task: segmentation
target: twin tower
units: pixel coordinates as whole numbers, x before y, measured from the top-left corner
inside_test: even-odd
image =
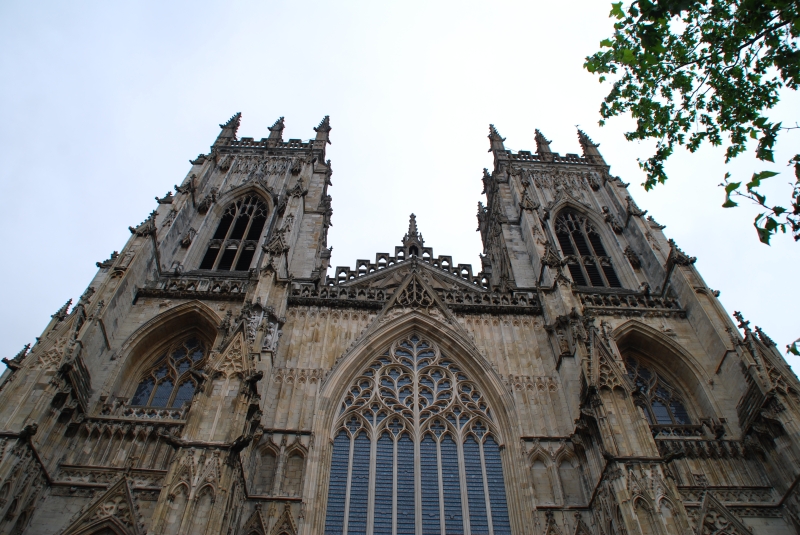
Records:
[[[626,184],[612,174],[593,140],[578,131],[582,155],[553,153],[548,140],[536,131],[536,152],[507,150],[493,125],[488,134],[495,167],[482,173],[485,197],[476,214],[484,248],[479,268],[459,263],[427,246],[412,214],[407,232],[393,251],[330,270],[331,165],[325,156],[331,128],[326,116],[311,140],[283,139],[283,117],[259,140],[237,136],[239,113],[226,122],[208,154],[198,155],[186,176],[132,232],[126,245],[103,262],[82,297],[58,310],[34,345],[7,359],[0,389],[0,534],[415,535],[573,535],[796,534],[800,528],[800,384],[768,336],[737,315],[738,329],[696,270],[694,263],[631,198]]]

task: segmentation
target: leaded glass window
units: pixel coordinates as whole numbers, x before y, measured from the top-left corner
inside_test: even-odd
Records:
[[[200,269],[210,269],[222,271],[245,271],[249,269],[256,251],[257,245],[265,225],[267,217],[267,206],[261,199],[254,195],[249,195],[229,205],[224,212],[203,259],[200,265]]]
[[[178,408],[191,401],[196,389],[196,380],[191,372],[202,369],[206,362],[207,352],[206,344],[197,338],[193,336],[169,346],[150,368],[145,371],[130,401],[130,405],[165,408]]]
[[[677,390],[659,374],[646,366],[640,361],[632,357],[627,357],[626,364],[628,375],[636,386],[640,395],[639,399],[645,402],[639,404],[644,410],[646,418],[651,425],[683,425],[692,423],[681,396]]]
[[[464,534],[468,528],[471,535],[511,535],[498,436],[491,409],[478,387],[454,361],[443,354],[434,343],[413,335],[395,343],[371,363],[351,385],[342,403],[334,430],[325,531],[326,535],[420,535]]]
[[[589,220],[585,217],[572,210],[565,210],[557,217],[555,225],[557,239],[567,262],[567,266],[575,284],[581,286],[604,287],[622,287],[612,265],[611,260],[604,247],[600,236]]]

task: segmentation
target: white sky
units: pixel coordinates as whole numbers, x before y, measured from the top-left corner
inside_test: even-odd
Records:
[[[334,249],[332,265],[354,265],[356,259],[394,250],[407,228],[409,213],[414,212],[427,246],[477,268],[481,247],[475,215],[480,196],[482,168],[491,166],[487,124],[494,122],[510,149],[535,151],[534,128],[539,128],[552,142],[553,151],[579,153],[575,124],[586,130],[643,209],[648,209],[686,253],[698,257],[697,267],[731,314],[736,309],[774,338],[780,349],[800,335],[798,272],[800,245],[783,236],[769,248],[758,243],[751,225],[754,209],[722,210],[723,192],[717,186],[726,170],[743,179],[764,167],[747,156],[725,169],[720,150],[678,154],[668,168],[670,182],[646,194],[635,158],[649,156],[648,145],[627,143],[621,135],[628,123],[620,118],[602,129],[597,126],[599,103],[608,90],[582,69],[583,61],[611,31],[610,3],[596,0],[561,2],[137,2],[6,2],[0,3],[0,214],[2,326],[0,356],[10,358],[40,334],[53,313],[70,297],[78,298],[96,271],[95,263],[122,247],[129,236],[128,226],[140,223],[155,206],[154,196],[163,194],[188,173],[188,159],[207,151],[224,121],[237,111],[244,113],[239,135],[261,139],[278,116],[286,116],[284,139],[314,137],[313,127],[328,113],[331,117],[334,224],[328,238]],[[770,200],[785,201],[791,172],[783,166],[799,143],[800,131],[784,134],[773,169],[786,172],[772,180]],[[775,115],[793,124],[800,114],[800,97],[788,93]]]

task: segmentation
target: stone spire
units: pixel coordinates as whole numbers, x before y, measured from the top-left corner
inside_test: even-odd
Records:
[[[552,152],[549,144],[552,142],[544,137],[540,130],[536,129],[535,132],[535,140],[537,147],[537,154],[541,156],[547,154],[551,154]]]
[[[241,112],[239,112],[234,115],[224,124],[219,125],[222,130],[214,144],[214,146],[222,145],[226,144],[230,141],[236,139],[238,129],[240,125],[241,117]]]
[[[424,245],[424,241],[421,233],[418,232],[416,221],[416,216],[412,213],[410,216],[408,232],[404,237],[402,242],[404,247],[409,250],[409,255],[414,254],[421,255],[421,249]],[[417,252],[415,253],[409,249],[413,246],[417,246]]]
[[[327,114],[316,128],[314,128],[316,135],[316,141],[323,141],[329,144],[331,143],[329,139],[329,133],[331,129],[329,116]]]
[[[594,143],[586,133],[580,129],[578,129],[578,134],[579,142],[582,148],[583,156],[592,163],[605,164],[604,160],[598,149],[599,144]]]
[[[268,139],[273,140],[282,141],[282,133],[284,129],[284,117],[280,117],[270,128],[269,126],[270,133]]]

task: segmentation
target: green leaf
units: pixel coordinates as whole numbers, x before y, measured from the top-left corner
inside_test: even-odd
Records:
[[[741,182],[732,182],[734,183],[729,183],[725,186],[725,190],[727,194],[729,194],[733,191],[737,189],[741,184]]]
[[[636,57],[631,49],[622,49],[622,55],[621,62],[627,65],[633,65],[636,61]]]
[[[800,349],[798,346],[798,341],[796,341],[790,345],[787,345],[787,353],[789,353],[793,354],[797,356],[800,356]]]
[[[612,43],[611,39],[605,39],[600,42],[600,46],[603,47],[613,47],[613,41]]]
[[[622,9],[623,2],[616,3],[612,3],[612,9],[609,16],[614,17],[618,19],[623,19],[625,15]]]
[[[730,208],[738,206],[738,204],[730,199],[731,198],[726,198],[726,200],[721,207],[726,208]]]

